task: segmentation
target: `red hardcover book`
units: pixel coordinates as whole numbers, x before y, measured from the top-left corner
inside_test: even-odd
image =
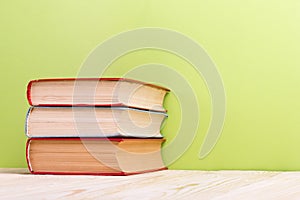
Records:
[[[160,170],[167,169],[163,163],[161,153],[161,145],[164,141],[164,139],[150,139],[128,138],[32,138],[27,140],[26,151],[26,158],[30,172],[34,174],[52,174],[97,175],[128,175]]]
[[[30,105],[37,106],[123,106],[158,111],[165,112],[163,105],[163,101],[166,94],[169,90],[163,87],[135,80],[123,78],[59,78],[57,79],[42,79],[30,81],[27,87],[27,98]]]

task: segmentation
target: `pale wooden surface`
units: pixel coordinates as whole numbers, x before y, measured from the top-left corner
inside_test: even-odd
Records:
[[[156,172],[130,176],[75,176],[47,175],[29,175],[26,169],[0,169],[0,195],[1,199],[68,199],[133,199],[182,199],[201,200],[212,199],[216,200],[233,199],[243,200],[246,199],[268,199],[281,199],[285,200],[300,199],[300,172],[271,172],[249,171],[213,171],[209,172],[199,171],[191,171],[167,170]]]

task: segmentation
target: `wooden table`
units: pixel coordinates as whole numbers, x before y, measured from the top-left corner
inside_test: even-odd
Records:
[[[14,199],[68,199],[72,200],[77,199],[151,199],[189,199],[193,200],[212,199],[216,200],[233,199],[243,200],[246,199],[268,199],[282,199],[287,200],[300,199],[300,172],[272,172],[250,171],[195,171],[167,170],[131,176],[88,176],[36,175],[32,175],[28,173],[27,169],[0,169],[1,184],[0,191],[0,196],[2,200]]]

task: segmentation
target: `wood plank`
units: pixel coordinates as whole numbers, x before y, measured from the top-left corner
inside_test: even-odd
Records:
[[[0,193],[1,199],[73,199],[173,199],[212,199],[216,200],[221,199],[244,199],[290,199],[300,199],[300,172],[274,172],[252,171],[219,171],[167,170],[149,173],[130,176],[88,176],[44,175],[30,175],[26,169],[0,169]]]

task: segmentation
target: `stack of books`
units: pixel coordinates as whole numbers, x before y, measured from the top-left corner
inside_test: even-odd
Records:
[[[27,98],[30,105],[26,119],[25,131],[28,138],[26,148],[26,158],[30,172],[36,174],[87,174],[110,175],[126,175],[166,169],[161,156],[161,145],[165,140],[159,131],[167,115],[166,111],[163,107],[164,98],[169,90],[159,86],[130,79],[116,78],[108,78],[92,79],[80,78],[78,79],[43,79],[30,81],[27,87]]]

